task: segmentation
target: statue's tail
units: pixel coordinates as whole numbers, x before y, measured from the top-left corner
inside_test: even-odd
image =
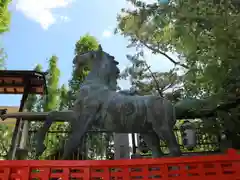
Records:
[[[41,156],[44,151],[45,151],[46,147],[44,144],[44,140],[47,133],[53,122],[53,117],[52,119],[50,114],[46,117],[46,121],[45,119],[43,126],[39,129],[34,137],[34,145],[36,149],[36,155],[37,157]]]

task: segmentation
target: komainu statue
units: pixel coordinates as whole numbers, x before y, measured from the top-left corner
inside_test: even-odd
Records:
[[[84,82],[81,84],[77,98],[72,108],[65,111],[58,111],[50,112],[43,126],[38,132],[36,136],[36,151],[39,156],[45,149],[43,142],[46,134],[53,121],[66,119],[71,125],[72,131],[65,145],[62,159],[67,159],[72,152],[79,146],[84,135],[93,125],[97,125],[101,128],[111,132],[120,133],[139,133],[152,151],[153,157],[161,157],[163,154],[160,148],[160,139],[166,141],[171,155],[174,156],[180,156],[181,152],[173,131],[173,128],[176,122],[174,106],[166,99],[161,97],[151,95],[143,96],[136,95],[130,96],[120,92],[116,92],[117,86],[117,79],[119,75],[118,63],[114,57],[103,51],[100,45],[97,51],[91,51],[80,55],[76,55],[73,62],[76,66],[76,72],[87,65],[90,69],[90,71]]]

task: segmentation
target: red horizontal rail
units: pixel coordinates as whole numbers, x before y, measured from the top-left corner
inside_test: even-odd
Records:
[[[40,161],[34,160],[27,160],[25,161],[21,160],[11,161],[13,160],[0,161],[0,180],[48,180],[52,178],[60,178],[66,180],[75,178],[77,180],[116,180],[120,178],[124,180],[137,179],[147,180],[148,179],[174,180],[184,180],[188,179],[195,180],[209,180],[240,180],[240,155],[234,149],[229,149],[227,154],[222,155],[200,156],[184,157],[153,159],[116,160],[100,160],[92,161],[94,160],[80,161],[64,161],[60,160],[48,161],[44,160]]]
[[[4,166],[13,167],[18,167],[20,163],[22,167],[23,166],[39,167],[54,166],[69,167],[82,166],[88,166],[92,167],[97,166],[126,166],[136,164],[140,165],[144,165],[149,164],[147,165],[162,164],[175,164],[176,162],[193,163],[205,162],[222,161],[239,161],[240,159],[240,154],[238,154],[236,150],[232,149],[229,149],[227,153],[228,154],[205,156],[207,155],[202,156],[180,157],[167,157],[156,159],[138,159],[116,160],[83,160],[39,160],[8,160],[0,161],[0,167]]]

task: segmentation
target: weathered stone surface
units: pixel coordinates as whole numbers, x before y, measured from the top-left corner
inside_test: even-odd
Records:
[[[85,66],[85,65],[89,65],[90,71],[84,82],[80,87],[79,93],[72,109],[59,112],[50,112],[43,126],[37,134],[37,151],[40,155],[44,149],[43,141],[47,131],[52,123],[58,119],[63,119],[70,122],[72,130],[68,140],[65,145],[63,159],[66,159],[74,149],[78,147],[84,134],[90,129],[93,124],[97,124],[101,128],[117,133],[141,133],[141,135],[150,148],[152,149],[154,157],[159,157],[163,155],[159,146],[159,139],[165,140],[168,144],[171,155],[176,156],[182,155],[175,136],[173,132],[173,127],[176,121],[175,114],[175,107],[167,100],[157,96],[131,96],[116,92],[117,86],[117,79],[119,75],[119,70],[117,66],[118,62],[110,55],[102,50],[100,45],[98,51],[91,51],[82,55],[77,55],[73,61],[77,67],[76,70]]]

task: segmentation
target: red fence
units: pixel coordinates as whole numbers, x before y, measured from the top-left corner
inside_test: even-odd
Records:
[[[32,160],[20,161],[0,161],[0,180],[55,180],[59,179],[64,180],[136,180],[153,180],[157,179],[166,180],[240,180],[240,155],[234,149],[229,149],[228,154],[222,155],[200,156],[184,157],[172,158],[150,159],[128,160],[114,160],[82,161],[62,161],[58,160],[52,161],[38,161]]]

